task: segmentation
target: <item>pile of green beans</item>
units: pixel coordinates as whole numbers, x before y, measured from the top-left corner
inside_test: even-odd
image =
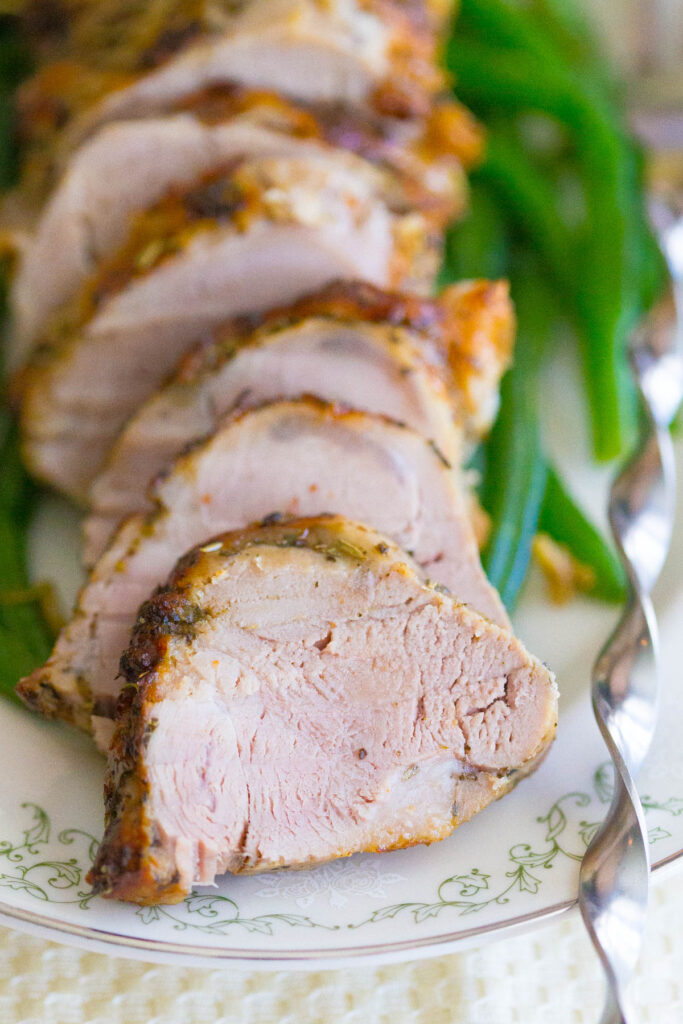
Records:
[[[447,47],[446,62],[456,81],[457,93],[491,128],[489,158],[481,171],[519,229],[539,254],[562,295],[580,344],[595,453],[600,460],[620,456],[632,438],[636,408],[624,357],[626,337],[656,293],[662,270],[643,213],[641,159],[627,132],[614,86],[605,80],[604,65],[594,53],[571,0],[538,0],[530,7],[520,7],[512,0],[462,0],[460,15]],[[583,216],[579,224],[569,225],[558,207],[557,192],[520,134],[520,126],[530,113],[552,122],[565,142],[559,159],[576,176]]]
[[[625,126],[619,91],[574,0],[464,0],[446,49],[446,63],[454,78],[456,94],[483,120],[488,132],[486,159],[473,177],[471,214],[449,237],[442,281],[468,276],[509,276],[519,324],[515,365],[503,382],[500,414],[487,445],[481,498],[492,519],[492,535],[484,554],[485,568],[511,608],[527,570],[533,535],[541,528],[595,572],[594,596],[609,600],[623,599],[625,582],[612,552],[572,500],[565,485],[544,456],[537,407],[539,373],[560,319],[571,327],[579,348],[595,458],[603,461],[623,455],[634,439],[637,404],[627,362],[627,340],[632,329],[656,298],[664,282],[663,263],[647,223],[643,200],[642,157]]]

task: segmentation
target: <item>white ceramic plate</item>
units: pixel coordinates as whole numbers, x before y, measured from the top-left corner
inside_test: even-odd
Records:
[[[580,856],[608,805],[612,776],[590,708],[588,685],[591,663],[614,622],[615,611],[586,601],[562,608],[549,607],[539,587],[532,583],[516,619],[517,630],[530,648],[554,668],[562,691],[559,735],[548,759],[533,777],[441,844],[381,855],[361,855],[310,871],[224,879],[218,888],[203,888],[176,907],[144,908],[109,903],[90,896],[85,879],[97,838],[102,834],[102,762],[86,738],[6,704],[0,705],[0,921],[97,950],[150,959],[206,964],[222,961],[254,966],[331,966],[353,958],[389,960],[446,952],[459,945],[549,919],[574,904]],[[658,596],[664,668],[660,727],[640,787],[645,799],[653,860],[659,866],[683,860],[683,690],[678,679],[683,606],[679,569],[683,562],[683,517],[679,516],[679,529]],[[76,524],[68,507],[54,501],[43,511],[32,550],[39,572],[55,577],[68,592],[77,546]],[[599,506],[604,499],[604,475],[587,472],[576,411],[552,402],[552,424],[556,437],[574,439],[562,461],[576,488]],[[556,380],[572,369],[554,366]]]

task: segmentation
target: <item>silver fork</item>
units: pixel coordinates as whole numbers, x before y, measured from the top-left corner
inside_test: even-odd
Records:
[[[609,504],[610,525],[629,580],[629,595],[623,615],[594,666],[592,692],[594,714],[614,764],[615,789],[608,815],[586,852],[581,865],[579,899],[582,916],[607,976],[607,996],[600,1024],[628,1024],[625,992],[639,957],[647,909],[650,866],[646,825],[635,782],[652,740],[657,717],[657,626],[650,595],[668,554],[674,518],[675,472],[669,426],[683,398],[683,210],[671,201],[656,200],[652,205],[652,216],[670,272],[674,316],[655,314],[636,332],[631,349],[631,363],[642,399],[643,415],[638,447],[613,484]]]

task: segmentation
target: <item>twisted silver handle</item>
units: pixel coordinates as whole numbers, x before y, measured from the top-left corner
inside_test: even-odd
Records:
[[[658,688],[657,671],[657,626],[650,596],[668,553],[674,518],[675,478],[673,451],[668,428],[683,396],[683,217],[670,206],[659,202],[653,208],[653,216],[671,275],[675,316],[654,315],[636,335],[631,352],[632,367],[642,400],[643,414],[638,447],[613,484],[609,504],[610,525],[629,581],[629,597],[622,617],[595,664],[592,685],[593,711],[615,767],[615,789],[608,815],[584,855],[580,873],[579,901],[582,917],[606,972],[608,993],[600,1024],[628,1024],[625,992],[639,957],[647,907],[650,866],[646,825],[635,782],[656,728]]]

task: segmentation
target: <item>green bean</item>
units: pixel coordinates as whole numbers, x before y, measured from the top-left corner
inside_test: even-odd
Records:
[[[583,10],[572,0],[530,0],[529,13],[544,29],[568,64],[583,76],[589,76],[592,86],[601,91],[606,98],[613,100],[617,98],[619,91],[618,85],[606,70],[606,62]]]
[[[474,180],[486,183],[496,192],[500,205],[515,225],[517,232],[531,242],[544,268],[549,270],[559,288],[563,290],[563,298],[569,295],[574,285],[572,279],[574,238],[558,213],[556,197],[548,180],[536,167],[532,160],[513,139],[499,130],[491,130],[488,135],[485,163],[475,172]]]
[[[551,466],[548,471],[546,486],[539,522],[539,531],[546,533],[556,542],[564,545],[579,562],[590,567],[595,575],[595,582],[589,592],[593,597],[609,602],[620,603],[626,599],[626,579],[622,568],[616,557],[599,532],[587,518],[571,496],[556,469]]]
[[[482,553],[482,562],[489,578],[510,611],[514,606],[522,583],[526,575],[546,486],[547,467],[541,447],[539,427],[529,401],[519,385],[519,375],[513,370],[508,374],[501,387],[501,410],[488,443],[487,469],[482,491],[482,502],[492,521],[492,534]]]
[[[508,0],[461,0],[458,21],[458,33],[483,39],[497,48],[517,50],[547,60],[558,56],[552,37],[547,34],[542,27],[542,22]]]
[[[518,269],[512,280],[512,293],[516,303],[518,320],[518,339],[514,364],[502,382],[500,411],[486,446],[486,466],[480,494],[483,506],[491,517],[491,535],[482,553],[482,562],[491,582],[497,587],[506,606],[512,610],[526,574],[546,488],[547,468],[542,446],[537,406],[539,368],[553,327],[552,305],[540,275],[524,266]]]
[[[552,115],[568,127],[574,140],[586,206],[586,228],[576,247],[573,299],[581,327],[580,337],[585,382],[589,398],[595,455],[607,459],[620,453],[633,432],[634,414],[633,392],[626,369],[625,340],[639,309],[639,288],[633,264],[633,238],[635,233],[633,205],[636,186],[632,161],[621,131],[608,105],[559,60],[543,62],[536,53],[499,50],[470,39],[455,37],[448,52],[450,64],[457,77],[459,94],[466,101],[515,112],[536,109]],[[496,0],[476,0],[481,7],[500,8]],[[504,5],[508,18],[512,11]]]
[[[505,276],[507,267],[509,242],[507,227],[500,206],[484,183],[480,181],[473,181],[470,190],[470,200],[466,216],[463,221],[452,226],[446,236],[444,259],[437,287],[442,287],[458,280],[485,277],[493,280]]]

